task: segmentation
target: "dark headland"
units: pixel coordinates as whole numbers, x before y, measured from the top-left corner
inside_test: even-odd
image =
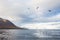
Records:
[[[0,29],[25,29],[23,28],[18,27],[15,25],[10,21],[6,19],[0,18]]]

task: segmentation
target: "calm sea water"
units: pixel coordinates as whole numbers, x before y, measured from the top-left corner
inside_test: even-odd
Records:
[[[0,40],[60,40],[60,30],[58,29],[49,29],[51,30],[47,29],[31,29],[27,30],[15,29],[0,29]]]

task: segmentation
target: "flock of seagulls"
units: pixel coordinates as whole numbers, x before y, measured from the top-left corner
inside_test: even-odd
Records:
[[[39,7],[36,7],[36,9],[39,9]],[[48,12],[51,12],[51,10],[48,10]],[[28,10],[30,9],[29,7]]]

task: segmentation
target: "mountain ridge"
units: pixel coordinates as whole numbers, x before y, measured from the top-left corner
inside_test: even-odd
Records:
[[[18,27],[10,21],[6,19],[0,18],[0,29],[24,29],[19,27]]]

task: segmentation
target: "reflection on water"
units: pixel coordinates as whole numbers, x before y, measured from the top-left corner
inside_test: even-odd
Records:
[[[54,30],[56,29],[50,30],[46,29],[48,30],[44,29],[46,30],[43,30],[39,29],[41,30],[37,29],[32,29],[26,30],[14,29],[0,29],[0,40],[60,40],[60,30],[58,29]]]

